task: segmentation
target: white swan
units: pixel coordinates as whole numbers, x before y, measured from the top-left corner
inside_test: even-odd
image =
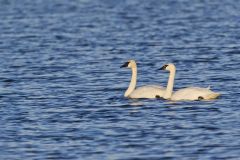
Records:
[[[124,97],[133,98],[151,98],[162,97],[165,92],[165,88],[161,86],[153,85],[149,85],[136,88],[137,78],[137,65],[135,61],[133,60],[129,60],[128,62],[124,63],[121,67],[121,68],[124,67],[131,68],[132,72],[131,82],[130,82],[129,86],[124,95]]]
[[[174,80],[175,78],[176,68],[174,64],[170,63],[165,65],[161,68],[159,69],[163,70],[167,70],[171,72],[170,73],[169,77],[166,91],[163,96],[164,99],[169,99],[174,101],[185,100],[206,100],[215,99],[220,96],[220,94],[212,91],[211,92],[210,88],[191,87],[181,89],[173,93]]]

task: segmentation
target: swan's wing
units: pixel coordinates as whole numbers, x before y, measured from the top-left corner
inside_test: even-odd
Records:
[[[156,98],[156,96],[158,96],[162,97],[165,91],[165,88],[164,88],[160,86],[155,87],[151,85],[147,85],[149,86],[143,86],[139,87],[132,92],[129,97],[132,98]]]
[[[172,97],[173,100],[198,100],[199,98],[208,99],[213,99],[219,96],[219,94],[214,92],[207,88],[193,87],[189,87],[187,88],[181,89],[175,92],[174,93]]]

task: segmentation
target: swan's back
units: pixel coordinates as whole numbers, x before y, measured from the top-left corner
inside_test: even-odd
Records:
[[[129,96],[129,98],[156,98],[156,96],[158,97],[162,97],[165,92],[166,89],[164,87],[155,85],[146,85],[148,86],[144,86],[136,88]]]
[[[216,99],[219,95],[220,97],[220,94],[212,91],[208,88],[193,87],[189,87],[187,88],[181,89],[175,92],[174,93],[171,98],[173,100],[196,100],[205,99],[203,100]]]

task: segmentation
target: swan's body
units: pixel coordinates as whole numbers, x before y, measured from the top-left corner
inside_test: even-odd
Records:
[[[136,89],[137,77],[137,66],[135,61],[134,60],[130,60],[120,67],[124,67],[131,68],[132,70],[132,76],[130,84],[124,95],[124,97],[133,98],[151,98],[162,97],[165,92],[165,88],[161,86],[153,85],[149,85],[140,87]]]
[[[174,64],[166,64],[168,65],[164,65],[161,69],[165,70],[169,70],[170,72],[168,83],[166,91],[163,96],[164,99],[169,99],[174,101],[185,100],[205,100],[216,99],[221,94],[211,91],[210,88],[191,87],[181,89],[173,93],[174,80],[176,71],[176,68]]]
[[[200,100],[204,99],[206,100],[218,98],[217,97],[221,94],[217,93],[216,93],[207,88],[194,87],[190,87],[188,88],[184,88],[177,91],[173,93],[172,98],[171,96],[171,100],[177,101],[182,100]]]
[[[163,95],[165,88],[164,88],[160,86],[150,85],[146,85],[148,86],[142,86],[135,89],[130,95],[124,97],[133,98],[156,98],[156,95],[158,98],[158,96],[162,97],[160,96],[164,96]]]

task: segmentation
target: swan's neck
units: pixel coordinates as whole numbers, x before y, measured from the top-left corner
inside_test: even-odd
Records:
[[[170,73],[169,77],[166,91],[163,97],[163,98],[168,99],[170,99],[172,95],[174,83],[175,73],[176,73],[176,69],[172,69],[171,71],[170,69]]]
[[[124,96],[127,97],[134,91],[136,86],[137,80],[137,67],[133,67],[132,70],[132,74],[131,81],[128,88],[125,93]]]

